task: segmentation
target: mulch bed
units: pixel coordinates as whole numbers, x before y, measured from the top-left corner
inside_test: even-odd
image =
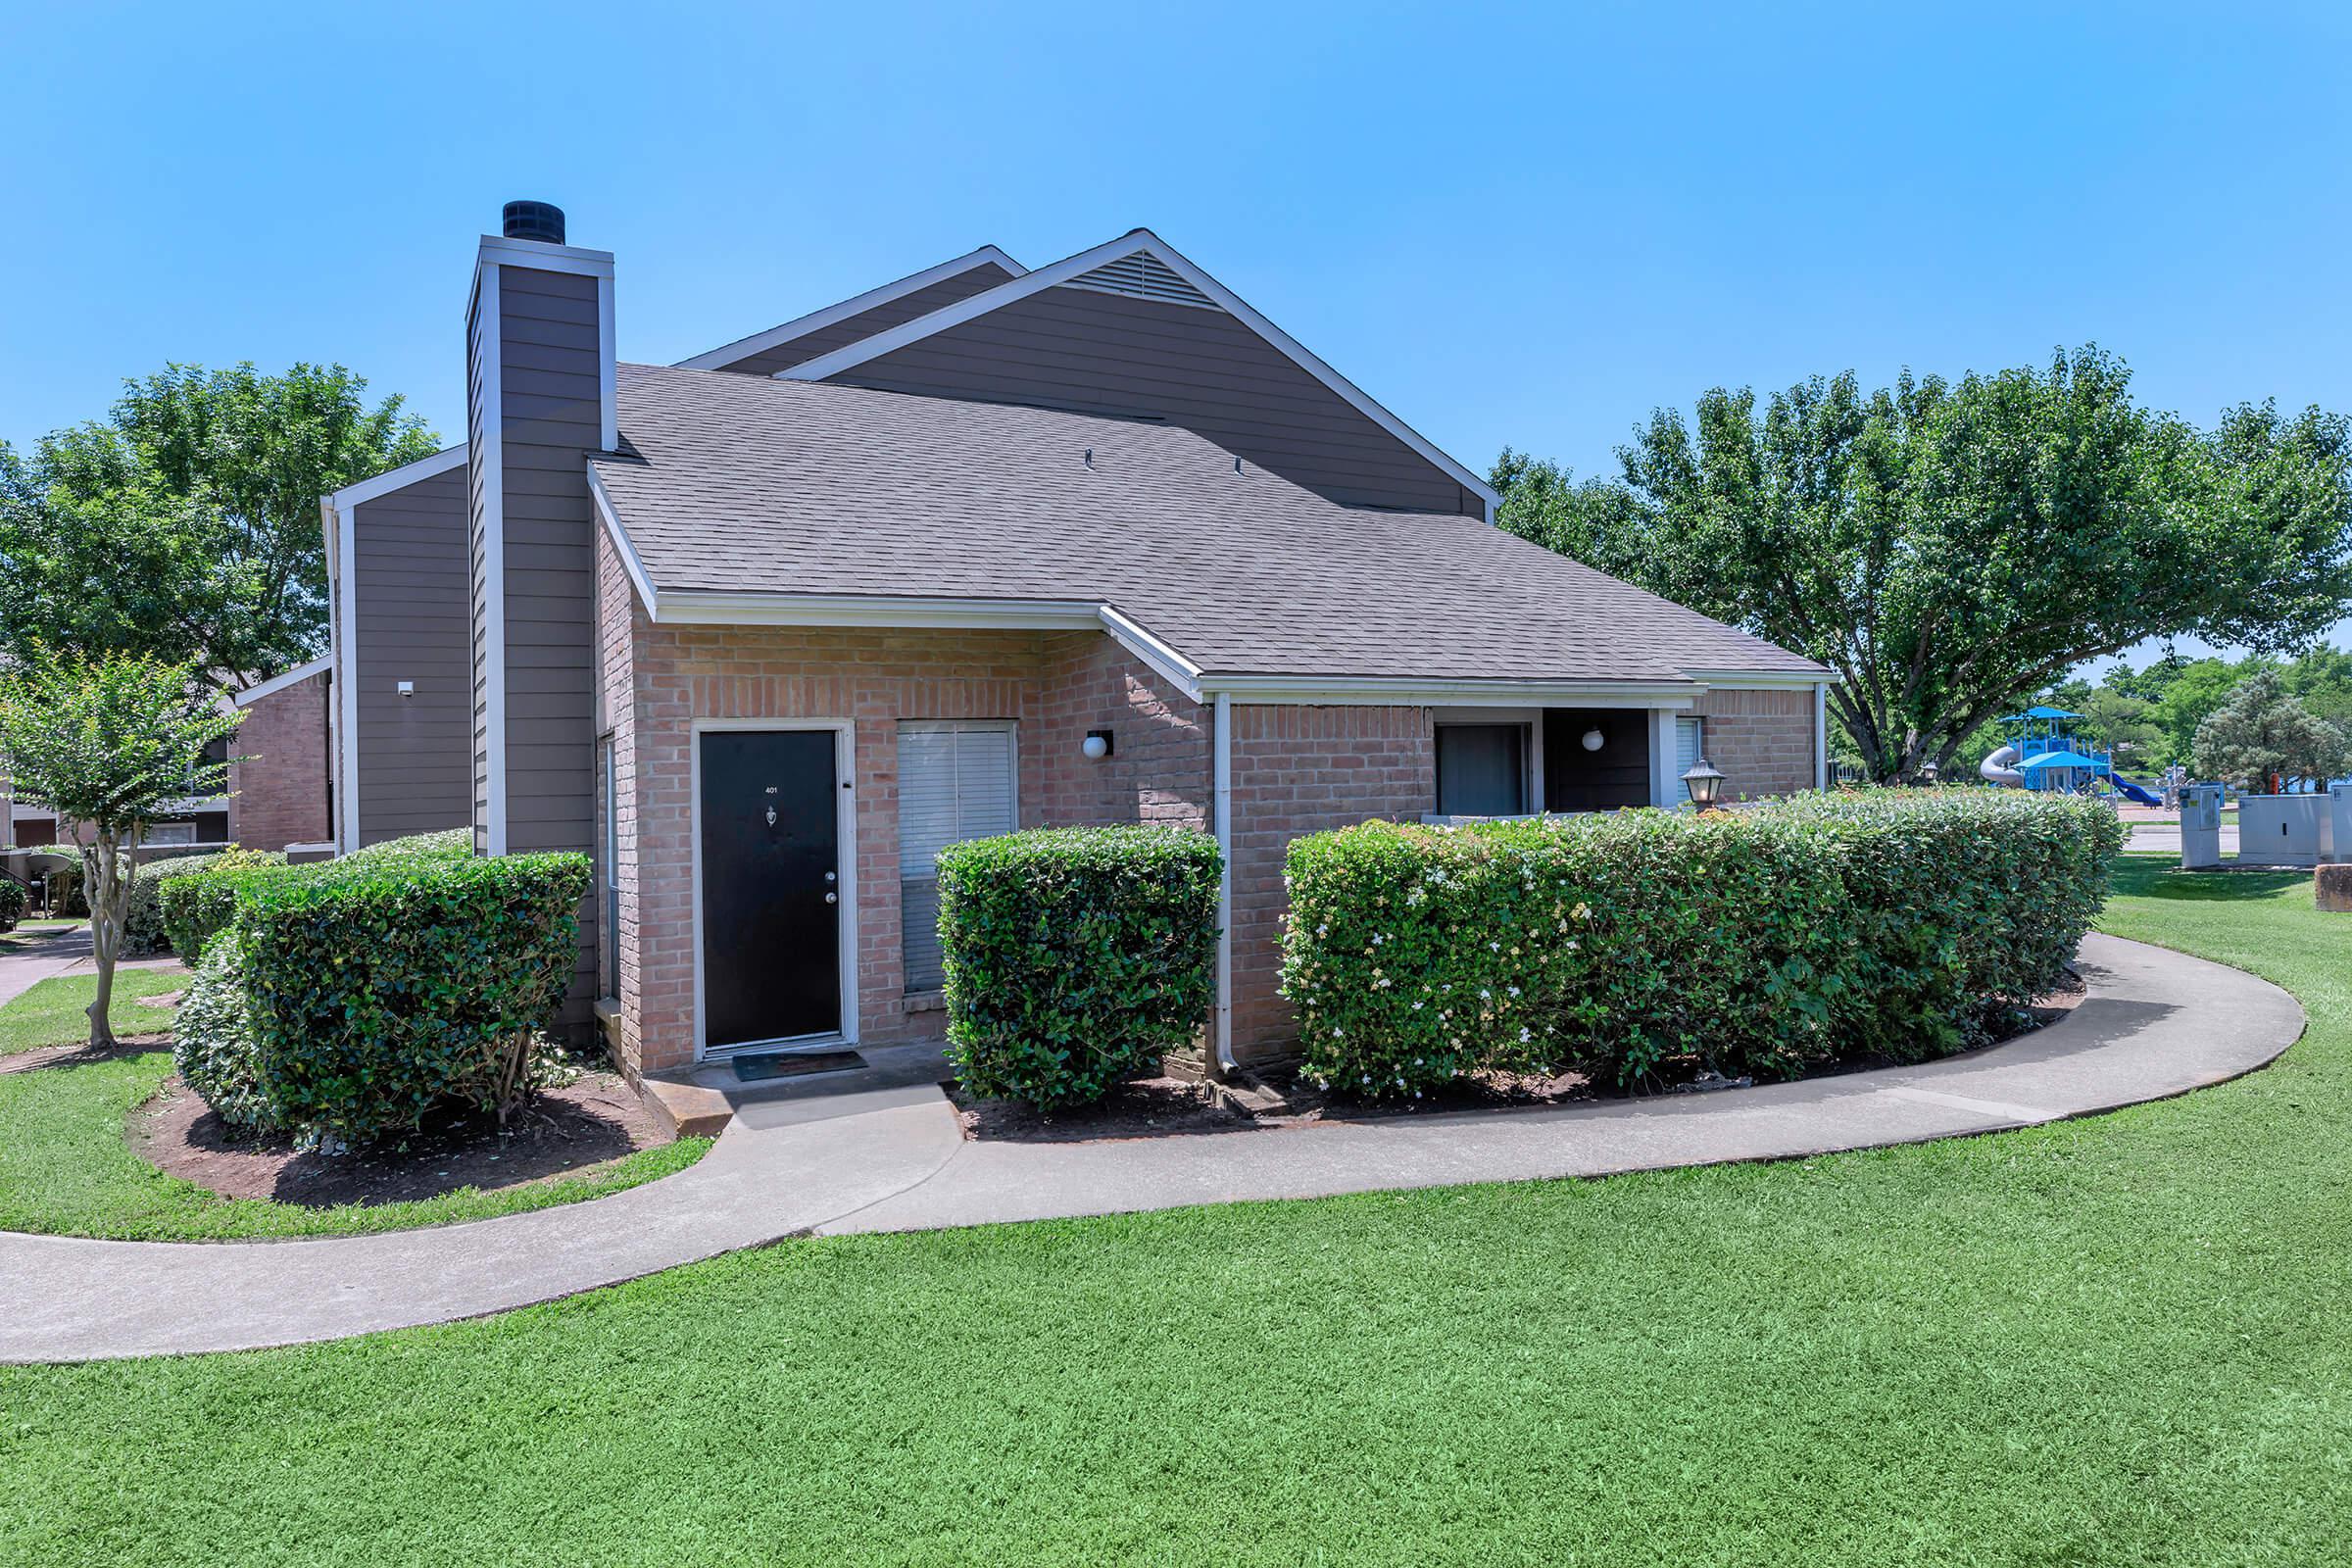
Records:
[[[1320,1090],[1292,1071],[1279,1071],[1227,1088],[1174,1077],[1128,1082],[1098,1104],[1046,1113],[1016,1102],[968,1097],[952,1081],[942,1085],[958,1111],[966,1141],[1061,1142],[1112,1141],[1298,1127],[1318,1123],[1558,1105],[1603,1100],[1644,1098],[1595,1086],[1575,1071],[1546,1076],[1492,1073],[1473,1075],[1404,1105]],[[2082,1001],[2086,991],[2080,977],[2070,977],[2058,991],[1994,1021],[1994,1034],[1979,1051],[2007,1042],[2060,1019]],[[1667,1086],[1669,1095],[1744,1087],[1746,1081],[1703,1080],[1694,1061],[1682,1064],[1688,1079]],[[1806,1077],[1832,1076],[1895,1065],[1885,1057],[1857,1056],[1826,1062]]]
[[[619,1075],[594,1071],[564,1088],[538,1091],[503,1132],[491,1113],[452,1109],[401,1143],[331,1155],[298,1150],[284,1136],[255,1140],[228,1127],[175,1075],[129,1117],[124,1133],[133,1152],[160,1169],[226,1196],[320,1207],[417,1200],[464,1189],[497,1190],[558,1178],[671,1140]]]

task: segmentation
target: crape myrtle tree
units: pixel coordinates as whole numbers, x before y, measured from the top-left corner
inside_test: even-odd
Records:
[[[2278,779],[2298,777],[2324,781],[2342,775],[2352,756],[2344,730],[2311,712],[2290,690],[2282,672],[2266,666],[2253,672],[2196,728],[2191,762],[2199,776],[2223,780],[2243,790],[2266,791]]]
[[[0,759],[13,775],[16,796],[81,825],[83,873],[97,970],[96,995],[88,1010],[92,1049],[112,1047],[111,996],[142,837],[176,797],[220,795],[226,788],[227,761],[205,761],[205,749],[233,732],[245,714],[221,703],[194,661],[172,664],[139,654],[99,659],[53,655],[39,648],[0,677]]]
[[[249,365],[215,370],[176,365],[126,387],[108,418],[53,433],[23,454],[0,443],[0,654],[22,658],[35,646],[149,656],[170,663],[195,662],[209,680],[232,688],[268,678],[315,655],[325,644],[326,609],[320,496],[437,451],[437,439],[393,397],[368,405],[365,380],[342,368],[298,364],[282,375],[265,375]]]
[[[2126,365],[2092,345],[2033,368],[1948,381],[1909,376],[1866,396],[1853,373],[1807,380],[1759,404],[1752,390],[1707,392],[1690,421],[1677,410],[1658,410],[1619,453],[1618,477],[1578,483],[1562,468],[1506,449],[1492,475],[1504,500],[1498,520],[1513,531],[1810,657],[1838,672],[1828,700],[1867,772],[1881,780],[1912,777],[1931,760],[1948,776],[1957,752],[1979,726],[2080,664],[2149,639],[2190,635],[2264,652],[2311,643],[2352,599],[2352,425],[2316,409],[2283,416],[2271,404],[2236,406],[2209,432],[2132,403]]]

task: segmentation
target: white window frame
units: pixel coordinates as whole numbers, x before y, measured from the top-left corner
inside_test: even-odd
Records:
[[[858,1043],[861,1001],[858,986],[858,920],[857,757],[855,721],[847,718],[700,718],[690,721],[689,733],[693,959],[693,1033],[695,1061],[725,1060],[741,1053],[786,1050],[817,1050]],[[706,956],[704,922],[700,779],[701,736],[715,731],[784,732],[826,729],[835,735],[835,765],[837,789],[837,853],[841,868],[837,930],[840,969],[840,1024],[835,1032],[764,1042],[746,1042],[713,1050],[707,1043],[705,1001]]]
[[[1005,733],[1011,739],[1007,749],[1009,797],[1013,809],[1012,832],[1019,829],[1021,817],[1020,765],[1020,733],[1017,719],[900,719],[893,724],[894,747],[910,731],[938,731]],[[904,941],[904,888],[907,879],[903,860],[903,834],[894,846],[902,901],[901,956],[901,991],[904,996],[917,998],[933,996],[940,990],[939,986],[914,987],[907,973]],[[903,785],[903,768],[894,758],[894,766],[898,766]]]
[[[1697,741],[1694,756],[1696,760],[1706,760],[1706,727],[1704,714],[1682,712],[1670,715],[1668,756],[1671,760],[1667,780],[1667,804],[1689,809],[1692,805],[1682,775],[1685,770],[1681,764],[1680,730],[1685,722],[1696,727]]]

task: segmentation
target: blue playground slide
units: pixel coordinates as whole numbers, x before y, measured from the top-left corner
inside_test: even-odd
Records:
[[[2111,776],[2115,788],[2129,799],[2143,805],[2161,806],[2161,798],[2142,787],[2117,774]]]

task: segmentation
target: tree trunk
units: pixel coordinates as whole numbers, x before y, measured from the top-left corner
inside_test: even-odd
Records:
[[[116,1044],[110,1021],[112,989],[126,919],[130,875],[123,870],[123,851],[111,833],[100,833],[85,870],[96,974],[95,996],[87,1011],[90,1022],[89,1046],[92,1051],[109,1050]],[[135,847],[131,851],[131,872],[135,872]]]

